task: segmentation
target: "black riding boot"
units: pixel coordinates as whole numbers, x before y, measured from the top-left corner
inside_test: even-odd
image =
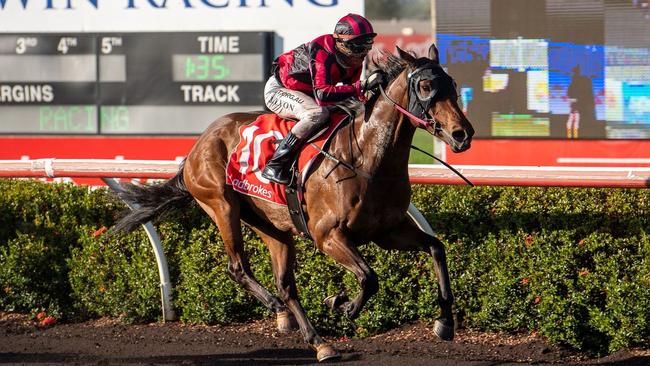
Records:
[[[302,141],[297,136],[290,132],[284,139],[282,139],[273,156],[267,163],[262,173],[263,177],[277,183],[287,185],[290,181],[289,168],[299,152],[302,145]]]

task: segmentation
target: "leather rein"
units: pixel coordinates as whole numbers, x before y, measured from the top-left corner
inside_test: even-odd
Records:
[[[441,127],[437,121],[433,118],[429,119],[423,119],[416,116],[405,108],[403,107],[387,95],[382,85],[378,86],[383,97],[391,103],[394,107],[396,109],[403,114],[408,117],[411,122],[417,127],[422,128],[426,130],[430,129],[436,132],[441,132],[443,131]]]

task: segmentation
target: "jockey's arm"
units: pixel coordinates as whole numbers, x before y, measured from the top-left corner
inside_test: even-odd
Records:
[[[330,68],[336,67],[335,56],[322,51],[317,51],[317,54],[312,55],[310,69],[312,77],[312,84],[315,100],[320,105],[331,105],[352,97],[362,98],[360,77],[361,69],[358,70],[357,74],[352,78],[356,81],[352,84],[332,85],[331,75],[332,71]]]

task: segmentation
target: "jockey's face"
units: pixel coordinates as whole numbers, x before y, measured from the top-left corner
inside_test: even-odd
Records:
[[[373,40],[374,36],[370,35],[360,36],[349,40],[345,40],[341,38],[336,38],[337,59],[343,66],[347,67],[360,66],[371,49],[373,44]]]

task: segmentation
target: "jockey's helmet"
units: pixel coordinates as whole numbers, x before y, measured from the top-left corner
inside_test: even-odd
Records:
[[[361,15],[350,13],[340,19],[336,24],[333,35],[336,41],[336,50],[343,55],[342,60],[345,66],[361,65],[365,57],[372,48],[373,40],[376,35],[370,22]]]

